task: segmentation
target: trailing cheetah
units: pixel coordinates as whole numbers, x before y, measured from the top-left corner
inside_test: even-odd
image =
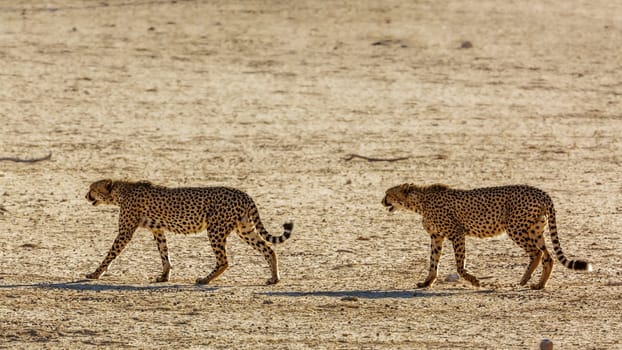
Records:
[[[479,287],[479,280],[465,270],[465,236],[474,236],[482,238],[496,236],[506,231],[510,238],[526,251],[530,258],[530,262],[520,282],[524,286],[542,259],[543,268],[540,282],[532,285],[532,289],[541,289],[545,287],[553,268],[553,260],[546,248],[543,233],[548,220],[549,231],[557,259],[569,269],[591,271],[591,264],[582,260],[569,260],[564,256],[558,237],[553,203],[549,195],[541,190],[530,186],[520,185],[484,188],[469,190],[452,189],[445,185],[417,186],[413,184],[404,184],[388,189],[381,203],[391,211],[397,208],[409,210],[422,215],[423,228],[431,235],[431,252],[429,273],[424,282],[418,284],[418,287],[429,287],[436,281],[438,263],[441,255],[443,239],[448,238],[452,244],[459,276]]]

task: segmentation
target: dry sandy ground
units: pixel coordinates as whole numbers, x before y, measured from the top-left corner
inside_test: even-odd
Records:
[[[0,204],[7,210],[0,218],[0,348],[69,348],[398,349],[536,349],[542,337],[552,338],[558,349],[622,349],[622,194],[621,168],[622,156],[622,3],[615,1],[399,1],[335,3],[318,1],[283,2],[263,1],[55,1],[0,2],[0,157],[40,157],[52,152],[52,159],[35,163],[0,162]],[[591,274],[569,271],[557,264],[546,291],[532,291],[517,285],[528,259],[507,237],[467,241],[468,268],[485,283],[479,290],[464,283],[443,281],[454,269],[451,245],[446,245],[437,286],[426,291],[414,288],[426,275],[429,240],[414,213],[388,214],[379,203],[386,188],[406,181],[420,183],[442,182],[461,189],[524,182],[548,191],[556,202],[562,246],[569,257],[590,259],[596,269]],[[91,207],[83,198],[89,183],[103,177],[150,180],[167,186],[230,185],[253,195],[268,229],[277,235],[286,219],[296,222],[292,238],[278,247],[283,280],[276,286],[263,286],[270,273],[263,259],[234,235],[229,239],[230,268],[210,286],[194,286],[193,280],[210,272],[215,261],[205,234],[168,237],[174,268],[170,283],[149,283],[162,269],[151,233],[139,230],[131,244],[98,282],[83,278],[101,262],[115,235],[117,211],[112,207]],[[393,163],[343,159],[350,153],[379,157],[410,157]]]

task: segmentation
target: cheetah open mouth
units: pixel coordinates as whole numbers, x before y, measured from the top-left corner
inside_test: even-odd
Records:
[[[87,192],[86,199],[90,202],[91,202],[92,205],[95,206],[99,203],[98,202],[95,198],[91,196],[90,191],[88,194]]]
[[[382,204],[387,207],[388,211],[391,212],[395,209],[393,205],[389,203],[388,202],[386,198],[386,196],[385,196],[382,201]]]

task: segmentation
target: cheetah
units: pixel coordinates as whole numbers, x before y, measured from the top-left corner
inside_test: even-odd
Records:
[[[465,190],[453,189],[441,184],[426,186],[419,186],[412,184],[402,184],[387,190],[382,203],[391,212],[395,209],[411,210],[421,215],[423,227],[431,237],[431,249],[429,273],[426,279],[416,285],[420,288],[432,286],[436,279],[438,265],[442,250],[443,239],[447,238],[452,242],[458,274],[474,286],[479,287],[480,283],[476,277],[467,272],[465,265],[465,236],[475,236],[481,238],[491,237],[506,232],[513,241],[526,251],[531,259],[519,285],[525,285],[542,259],[542,274],[539,282],[531,285],[531,289],[544,289],[553,269],[553,260],[546,248],[543,232],[547,221],[552,242],[557,259],[569,269],[591,271],[591,264],[582,260],[569,260],[564,256],[557,234],[554,205],[549,195],[540,189],[525,185],[516,185]]]
[[[102,274],[130,241],[136,229],[140,227],[149,229],[153,233],[160,255],[163,267],[163,273],[155,278],[156,282],[168,282],[172,265],[169,259],[165,231],[182,234],[190,234],[206,230],[217,261],[216,266],[206,277],[196,279],[196,284],[207,284],[224,272],[228,266],[226,247],[226,239],[233,230],[247,243],[264,256],[271,270],[271,277],[266,284],[276,284],[280,279],[278,267],[277,255],[268,243],[276,244],[284,242],[290,237],[294,224],[290,222],[283,224],[284,230],[282,236],[273,236],[268,233],[261,222],[256,205],[250,196],[239,190],[226,187],[196,187],[170,188],[154,185],[147,181],[139,182],[116,181],[105,179],[91,183],[86,199],[94,205],[105,204],[119,206],[118,235],[103,261],[95,271],[85,276],[89,279],[98,279]]]

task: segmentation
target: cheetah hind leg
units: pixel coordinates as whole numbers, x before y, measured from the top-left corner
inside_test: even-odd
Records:
[[[553,266],[553,261],[546,248],[543,234],[545,226],[545,218],[540,216],[535,222],[531,223],[527,231],[516,229],[509,232],[510,236],[518,245],[526,251],[530,258],[530,262],[523,276],[520,281],[521,286],[526,285],[535,270],[541,261],[543,266],[541,278],[539,282],[530,286],[533,289],[543,289],[549,279]],[[527,235],[529,239],[520,239]]]
[[[547,250],[545,245],[544,230],[544,218],[540,218],[539,223],[536,223],[537,245],[542,254],[542,271],[540,281],[536,284],[532,284],[530,288],[538,290],[545,287],[553,269],[554,263],[553,259]]]
[[[539,282],[530,286],[532,290],[533,289],[537,290],[544,289],[551,274],[553,269],[554,264],[553,259],[546,248],[544,236],[541,232],[543,231],[544,227],[544,223],[540,222],[539,226],[536,226],[536,232],[538,232],[538,227],[542,230],[538,236],[534,240],[536,241],[538,252],[542,257],[542,270],[541,277]]]
[[[543,257],[542,260],[542,272],[540,280],[537,284],[531,284],[531,289],[537,290],[544,289],[550,276],[553,269],[554,262],[552,258],[544,246],[542,246]]]
[[[263,255],[265,259],[268,263],[271,271],[271,278],[266,283],[267,285],[276,284],[280,279],[278,267],[278,259],[276,253],[257,232],[253,226],[248,225],[246,226],[239,226],[236,230],[240,238],[241,238],[254,249]]]
[[[541,261],[542,253],[540,250],[534,250],[528,253],[530,257],[530,262],[523,276],[520,281],[520,285],[522,286],[526,285],[529,280],[530,280],[533,273]]]

